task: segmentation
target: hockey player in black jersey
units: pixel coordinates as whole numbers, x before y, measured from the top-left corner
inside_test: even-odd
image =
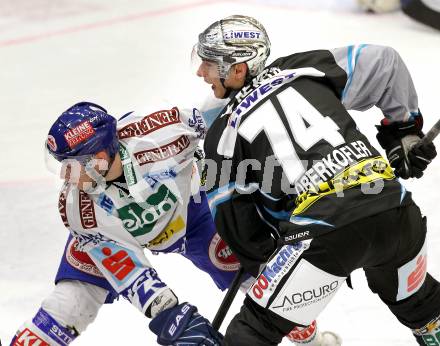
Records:
[[[270,42],[264,27],[255,19],[245,16],[231,16],[214,23],[201,33],[192,55],[199,60],[197,75],[210,85],[216,98],[227,98],[227,104],[212,124],[206,136],[205,147],[207,158],[216,161],[208,169],[216,167],[217,172],[208,171],[208,176],[216,177],[215,182],[208,182],[208,198],[217,228],[247,271],[258,278],[249,289],[240,313],[235,316],[226,332],[225,345],[277,345],[292,328],[309,326],[329,302],[353,270],[363,267],[371,290],[379,296],[401,323],[409,327],[420,345],[440,345],[440,285],[426,270],[426,219],[397,178],[421,177],[427,166],[436,155],[433,143],[421,145],[423,120],[410,74],[398,53],[391,48],[371,45],[351,46],[337,49],[303,52],[280,58],[265,66],[270,50]],[[347,110],[365,110],[373,106],[380,108],[385,117],[378,126],[377,138],[387,154],[387,162],[359,130]]]

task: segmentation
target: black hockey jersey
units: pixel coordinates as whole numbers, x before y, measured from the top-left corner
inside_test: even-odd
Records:
[[[389,47],[362,45],[329,50],[312,51],[279,58],[240,90],[232,94],[230,101],[208,131],[204,145],[207,159],[215,162],[208,165],[208,197],[218,231],[249,272],[256,274],[261,263],[265,262],[276,246],[276,241],[290,242],[316,237],[363,218],[407,203],[411,198],[396,178],[388,163],[357,128],[347,109],[364,110],[377,105],[391,121],[406,121],[418,115],[417,96],[408,71],[397,53]]]

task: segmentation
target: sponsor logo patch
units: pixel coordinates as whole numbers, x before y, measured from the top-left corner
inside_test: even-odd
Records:
[[[95,213],[93,202],[88,195],[84,192],[80,190],[79,193],[79,203],[80,215],[81,223],[83,228],[86,229],[96,228],[97,226],[96,218]]]
[[[161,289],[166,286],[159,278],[156,271],[151,268],[147,268],[142,274],[138,276],[134,282],[126,289],[124,295],[136,306],[143,311],[152,303],[152,297]]]
[[[98,277],[104,277],[100,270],[96,266],[87,253],[82,251],[78,250],[78,239],[72,238],[67,247],[66,254],[66,259],[69,264],[73,267],[85,273]]]
[[[215,233],[210,243],[209,248],[209,257],[214,266],[221,270],[226,271],[234,271],[238,270],[240,265],[238,260],[230,248],[217,233]]]
[[[176,171],[172,168],[166,170],[157,172],[150,172],[144,175],[143,176],[143,177],[148,184],[153,188],[160,181],[168,179],[174,179],[177,175]]]
[[[283,276],[285,276],[295,264],[302,253],[309,248],[311,240],[302,242],[291,245],[284,245],[275,256],[267,263],[265,268],[250,288],[248,294],[261,306],[266,307],[267,304],[270,298],[274,293]]]
[[[143,136],[155,131],[159,129],[170,125],[180,123],[180,115],[178,109],[175,107],[170,110],[162,110],[148,115],[144,117],[141,121],[132,123],[127,125],[118,131],[119,139],[124,139],[139,136]]]
[[[120,281],[124,280],[127,276],[136,266],[133,261],[125,250],[120,250],[113,254],[111,247],[104,247],[101,251],[107,257],[102,260],[102,265],[110,272]]]
[[[399,301],[407,298],[418,291],[423,284],[425,280],[427,271],[427,250],[426,239],[422,248],[415,258],[410,261],[398,269],[398,279],[399,283],[397,296],[395,300]]]
[[[67,191],[67,187],[66,187],[60,192],[58,206],[59,211],[62,221],[65,226],[65,227],[69,228],[70,226],[68,222],[67,215],[66,205]]]
[[[129,187],[130,186],[135,185],[137,182],[136,174],[128,152],[124,145],[120,142],[119,151],[123,165],[124,174],[126,181]]]
[[[248,51],[236,51],[232,53],[232,56],[235,57],[249,57],[253,55],[253,53]]]
[[[57,150],[57,146],[55,138],[51,135],[48,135],[47,142],[48,145],[52,151],[56,151]]]
[[[302,258],[269,307],[270,310],[288,320],[303,325],[310,325],[329,302],[345,280],[345,277],[339,277],[326,272],[316,267],[305,259]]]
[[[134,236],[142,236],[152,231],[160,216],[174,208],[177,202],[177,198],[165,185],[161,185],[157,192],[148,197],[146,202],[151,206],[147,208],[144,208],[135,203],[130,204],[118,209],[118,213],[119,217],[122,221],[124,228]]]
[[[180,322],[185,316],[190,309],[190,305],[186,304],[181,308],[181,311],[175,316],[174,320],[168,330],[169,335],[172,336],[173,336],[178,329],[180,324]],[[179,328],[182,329],[182,327]]]
[[[100,207],[106,211],[108,215],[111,215],[113,211],[115,208],[115,206],[113,202],[105,193],[101,193],[98,198],[98,202],[97,202]]]
[[[308,343],[312,341],[316,336],[316,321],[313,321],[313,323],[305,328],[301,327],[296,327],[288,334],[288,338],[292,341],[296,342],[297,343]]]
[[[427,264],[427,257],[422,255],[420,255],[417,259],[416,266],[415,270],[410,274],[407,280],[407,290],[408,292],[412,292],[418,288],[423,282],[426,276]]]
[[[67,327],[60,326],[44,309],[40,309],[32,320],[33,324],[46,335],[56,342],[55,345],[66,346],[72,342],[76,338],[75,331]]]
[[[203,117],[201,113],[198,109],[194,108],[193,107],[193,112],[192,117],[188,119],[188,125],[195,130],[197,134],[197,138],[203,138],[206,131],[205,123],[203,119]]]
[[[71,229],[70,231],[72,235],[73,236],[78,240],[78,244],[76,248],[80,251],[90,251],[88,250],[104,242],[111,243],[115,243],[115,241],[108,238],[98,232],[95,234],[89,234],[81,233]]]
[[[93,127],[90,122],[86,120],[75,127],[67,131],[64,135],[64,137],[68,144],[70,148],[73,148],[79,144],[83,142],[95,134],[95,129],[94,131]]]
[[[139,272],[138,268],[143,266],[133,251],[129,249],[121,247],[113,243],[105,242],[94,248],[90,252],[90,256],[98,263],[102,266],[101,271],[105,270],[112,275],[109,279],[114,283],[113,287],[117,286],[122,288],[128,283],[132,276]]]
[[[161,161],[177,155],[189,146],[190,142],[189,138],[185,135],[183,135],[178,138],[172,142],[156,148],[133,153],[137,161],[141,166],[145,164]]]
[[[258,31],[242,30],[231,30],[224,32],[223,36],[225,40],[244,39],[259,39],[262,34],[262,33]]]
[[[175,234],[180,233],[184,228],[185,230],[185,223],[182,217],[178,216],[175,220],[171,221],[165,229],[156,237],[148,243],[148,247],[153,246],[157,246],[165,243],[169,241]]]
[[[49,344],[42,339],[27,328],[20,333],[20,334],[17,338],[13,346],[50,346]]]

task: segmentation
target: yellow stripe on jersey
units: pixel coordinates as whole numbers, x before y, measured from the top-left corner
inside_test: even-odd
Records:
[[[363,184],[367,184],[379,180],[391,180],[395,178],[393,170],[385,159],[380,156],[363,160],[347,168],[328,181],[320,184],[316,187],[300,194],[295,201],[296,207],[291,215],[298,215],[304,212],[317,201],[325,196],[343,191]]]

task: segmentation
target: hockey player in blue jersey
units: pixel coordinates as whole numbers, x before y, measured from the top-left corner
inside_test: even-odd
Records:
[[[203,345],[221,345],[222,335],[214,330],[207,319],[199,315],[195,306],[178,301],[178,289],[171,290],[160,278],[144,254],[144,248],[157,252],[169,252],[180,253],[200,269],[209,274],[217,286],[223,290],[229,287],[239,263],[216,232],[204,192],[199,194],[199,175],[194,156],[199,141],[204,135],[203,119],[196,109],[188,110],[177,108],[128,113],[117,121],[103,107],[83,101],[71,107],[58,118],[50,129],[46,143],[48,158],[61,163],[58,172],[65,180],[58,203],[61,219],[71,233],[56,278],[55,290],[43,301],[38,313],[19,329],[11,344],[15,346],[34,345],[68,345],[78,337],[95,318],[102,304],[111,302],[118,296],[124,297],[151,320],[150,328],[157,336],[157,342],[162,345],[192,344]]]
[[[240,264],[216,231],[205,194],[199,190],[198,168],[193,161],[193,153],[198,164],[202,155],[195,145],[204,135],[207,125],[196,108],[189,111],[176,108],[149,113],[129,113],[116,122],[101,106],[86,102],[73,105],[61,115],[51,128],[46,142],[49,168],[53,166],[52,157],[64,164],[55,171],[66,179],[58,204],[61,220],[72,233],[68,239],[57,275],[55,289],[42,303],[41,308],[34,317],[19,329],[11,344],[15,346],[26,345],[30,342],[38,342],[42,345],[67,345],[74,341],[95,318],[102,304],[112,302],[118,295],[126,298],[152,320],[150,327],[158,335],[158,343],[176,345],[184,338],[202,345],[213,345],[222,338],[212,330],[208,321],[199,316],[191,305],[177,305],[177,297],[158,277],[138,246],[157,252],[178,252],[194,263],[196,267],[208,273],[220,290],[227,289]],[[183,324],[173,337],[161,334],[183,308],[188,326]],[[291,332],[299,340],[309,336],[310,330],[297,330]],[[202,325],[198,328],[193,328],[194,321]],[[317,340],[326,337],[317,332]]]

